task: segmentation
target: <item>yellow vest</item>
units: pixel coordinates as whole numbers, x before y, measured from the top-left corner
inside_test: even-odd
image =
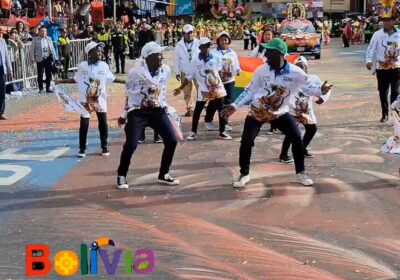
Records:
[[[110,39],[110,34],[108,33],[104,33],[106,34],[101,35],[103,34],[98,34],[98,40],[102,42],[107,41],[111,40]]]
[[[68,38],[64,38],[60,37],[59,40],[60,45],[65,45],[70,44],[70,39]]]

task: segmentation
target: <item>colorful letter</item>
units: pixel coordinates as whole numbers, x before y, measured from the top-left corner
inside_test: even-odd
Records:
[[[80,262],[81,270],[81,275],[88,275],[88,247],[86,244],[82,243],[80,247],[81,263]]]
[[[38,244],[31,244],[26,246],[26,276],[47,276],[51,271],[51,262],[49,261],[50,253],[50,249],[46,245]],[[36,255],[40,252],[40,256]]]
[[[117,270],[119,261],[122,254],[122,250],[119,249],[115,250],[113,260],[111,264],[110,265],[109,260],[107,250],[99,249],[99,253],[101,257],[105,268],[108,275],[115,275]]]
[[[130,250],[126,250],[125,253],[125,272],[129,274],[132,274],[133,272],[133,268],[132,264],[133,266],[132,256],[133,252]]]
[[[79,268],[79,259],[76,253],[72,251],[60,251],[55,255],[54,260],[54,268],[57,273],[58,274],[62,276],[71,276],[77,273]]]
[[[91,249],[90,258],[90,271],[91,275],[97,275],[98,273],[98,267],[97,254],[97,250],[95,250]]]
[[[144,275],[153,272],[155,265],[155,255],[153,251],[149,249],[140,249],[135,252],[135,258],[139,258],[134,264],[134,271],[138,274]],[[142,256],[145,255],[144,257]]]

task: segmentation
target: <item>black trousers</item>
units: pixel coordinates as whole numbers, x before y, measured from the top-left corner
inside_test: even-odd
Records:
[[[107,147],[108,143],[108,130],[107,117],[107,113],[105,112],[96,112],[96,113],[98,120],[98,127],[100,135],[101,145],[102,149],[103,148]],[[90,119],[81,117],[80,122],[79,139],[79,143],[80,149],[85,150],[86,150],[87,135],[88,133]]]
[[[300,132],[293,118],[288,112],[277,119],[270,122],[274,124],[284,135],[289,137],[292,144],[293,142],[292,148],[293,156],[295,163],[295,169],[297,174],[303,172],[305,169],[304,164],[303,141],[302,143]],[[257,121],[257,120],[250,116],[247,116],[245,120],[244,126],[239,153],[239,157],[240,173],[243,175],[247,175],[249,174],[252,149],[254,145],[254,142],[264,122]]]
[[[224,103],[224,98],[221,98],[209,101],[209,105],[207,106],[211,106],[217,110],[218,110],[219,114],[219,129],[220,133],[224,132],[225,130],[225,126],[227,123],[226,119],[221,116],[221,111],[223,110],[224,106],[223,101]],[[197,101],[195,107],[192,120],[192,132],[197,133],[198,129],[198,125],[201,113],[206,103],[206,101]]]
[[[4,70],[3,66],[0,66],[0,115],[3,115],[5,112],[5,103],[6,85],[6,75],[4,75]]]
[[[342,37],[343,43],[345,48],[346,48],[350,47],[350,43],[346,36],[343,34]]]
[[[108,137],[107,113],[97,113],[96,111],[97,119],[99,122],[99,128],[100,136],[101,148],[103,148],[107,147],[108,143],[107,141]],[[79,149],[82,150],[86,150],[87,134],[89,129],[89,125],[90,119],[88,118],[82,118],[81,116],[81,122],[79,130]]]
[[[52,60],[50,57],[45,59],[41,62],[37,62],[37,68],[38,76],[37,78],[39,90],[43,90],[43,75],[45,72],[46,76],[46,90],[48,90],[50,89],[50,85],[52,78]]]
[[[244,50],[248,50],[249,44],[250,39],[244,39]]]
[[[253,50],[256,46],[257,48],[257,38],[251,37],[251,50]]]
[[[121,69],[123,73],[124,71],[125,73],[125,56],[124,51],[116,51],[115,50],[114,55],[116,66],[116,71],[119,72],[120,72]]]
[[[377,70],[376,73],[378,84],[378,89],[380,97],[381,106],[382,112],[382,117],[388,116],[389,110],[388,96],[389,90],[389,86],[391,90],[390,99],[390,104],[394,102],[397,98],[399,93],[400,79],[400,68],[395,69],[385,70]]]
[[[234,89],[235,82],[230,82],[232,83],[228,83],[224,84],[224,88],[225,88],[227,94],[224,98],[224,105],[230,105],[232,102],[232,97]],[[214,117],[215,112],[217,111],[217,107],[215,105],[218,103],[214,103],[210,102],[208,106],[207,105],[206,114],[204,120],[206,122],[212,122]]]
[[[68,56],[64,56],[63,65],[63,78],[66,79],[68,78],[68,71],[70,63],[70,55],[66,55]]]
[[[317,125],[315,124],[306,124],[304,125],[305,129],[305,133],[303,137],[303,143],[304,151],[305,153],[308,146],[312,140],[315,135],[317,131]],[[288,151],[290,147],[291,143],[289,139],[289,137],[285,136],[282,146],[281,150],[280,157],[288,155]]]
[[[118,170],[118,176],[126,176],[128,172],[132,156],[137,147],[139,139],[145,127],[149,126],[159,133],[163,139],[164,146],[159,173],[159,176],[162,177],[169,172],[169,171],[177,144],[177,139],[170,121],[164,109],[160,108],[152,109],[135,110],[128,113],[127,120],[125,127],[126,141],[123,147]]]

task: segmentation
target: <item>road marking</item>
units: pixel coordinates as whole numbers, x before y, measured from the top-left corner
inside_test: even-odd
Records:
[[[66,147],[61,147],[54,149],[46,154],[42,155],[32,154],[15,154],[22,149],[16,148],[10,148],[0,152],[0,159],[3,160],[10,160],[31,161],[52,161],[67,152],[70,148]]]
[[[23,178],[31,172],[32,170],[31,168],[26,166],[12,165],[4,164],[0,164],[0,171],[10,171],[15,173],[10,176],[6,177],[0,177],[0,186],[9,186],[17,182]]]

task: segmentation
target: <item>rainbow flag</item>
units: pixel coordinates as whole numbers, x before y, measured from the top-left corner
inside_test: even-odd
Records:
[[[242,71],[240,75],[241,76],[236,77],[235,88],[233,94],[233,98],[231,99],[235,100],[244,90],[244,88],[248,86],[252,80],[253,74],[258,67],[263,64],[264,64],[264,60],[262,58],[244,57],[238,57],[240,65]]]
[[[261,65],[265,63],[263,59],[262,58],[244,57],[238,57],[241,69],[242,69],[240,76],[236,77],[235,88],[233,94],[233,98],[231,99],[235,100],[244,90],[244,88],[248,86],[252,80],[253,74],[257,68]],[[294,63],[294,61],[300,56],[297,54],[291,54],[293,55],[288,55],[284,58],[290,63]]]

